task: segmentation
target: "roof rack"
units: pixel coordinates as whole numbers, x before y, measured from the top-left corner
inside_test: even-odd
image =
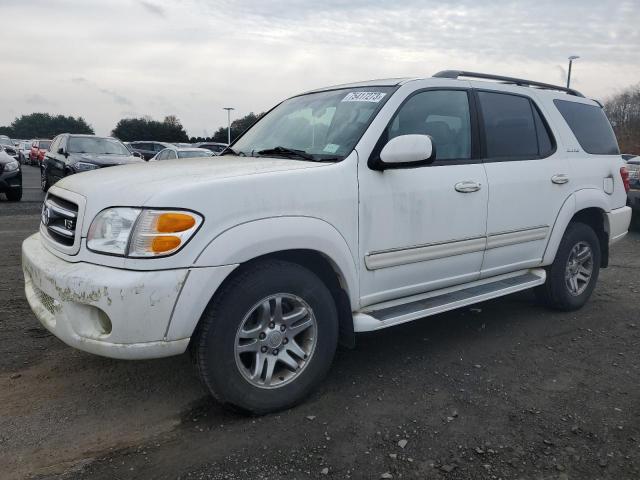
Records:
[[[574,96],[583,97],[585,96],[578,91],[573,89],[555,85],[511,77],[488,74],[456,70],[445,70],[437,73],[432,77],[439,78],[458,79],[459,77],[463,77],[483,79],[495,80],[520,86],[530,86],[544,89],[562,91]]]

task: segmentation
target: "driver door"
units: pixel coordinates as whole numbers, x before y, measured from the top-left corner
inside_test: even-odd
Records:
[[[488,187],[485,169],[480,159],[473,99],[469,90],[451,87],[408,92],[395,111],[369,159],[359,158],[359,255],[361,263],[360,287],[362,307],[479,279],[486,242]],[[436,154],[432,164],[420,167],[376,170],[372,168],[383,146],[394,137],[408,134],[431,135]]]

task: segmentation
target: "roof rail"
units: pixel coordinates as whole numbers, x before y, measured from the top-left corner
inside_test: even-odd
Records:
[[[511,77],[488,74],[456,70],[445,70],[437,73],[432,77],[439,78],[459,79],[457,78],[462,77],[495,80],[506,83],[513,84],[520,86],[530,86],[544,89],[562,91],[574,96],[583,97],[585,96],[578,91],[570,88],[561,86]]]

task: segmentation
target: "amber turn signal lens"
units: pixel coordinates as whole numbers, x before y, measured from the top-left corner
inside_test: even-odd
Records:
[[[151,245],[151,250],[155,253],[162,253],[167,252],[173,250],[179,246],[181,242],[180,238],[176,236],[157,236],[153,238]]]
[[[160,233],[174,233],[186,231],[195,225],[196,221],[191,215],[181,213],[177,213],[163,213],[157,217],[156,227],[156,231]]]

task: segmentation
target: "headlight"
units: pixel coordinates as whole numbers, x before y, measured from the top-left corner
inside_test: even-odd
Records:
[[[170,255],[180,249],[191,237],[202,223],[202,217],[194,212],[162,210],[145,210],[133,208],[110,208],[97,215],[90,227],[87,240],[87,245],[90,250],[102,253],[139,258],[146,258]]]
[[[19,163],[16,161],[10,161],[4,165],[4,172],[10,172],[15,171],[19,169]]]
[[[73,165],[74,169],[79,172],[91,170],[99,168],[99,166],[94,164],[83,162],[78,162]]]

